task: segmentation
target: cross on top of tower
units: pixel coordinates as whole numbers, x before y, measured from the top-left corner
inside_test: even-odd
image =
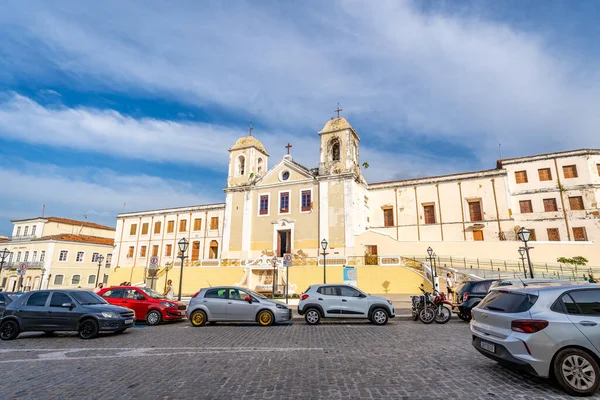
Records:
[[[337,118],[340,118],[340,113],[342,110],[339,105],[339,102],[337,107],[338,108],[334,111],[337,112]]]
[[[288,143],[287,146],[284,147],[287,149],[287,153],[289,156],[290,152],[290,148],[293,147],[292,145]]]
[[[252,132],[254,128],[253,129],[252,123],[250,120],[249,132],[249,136],[252,136]]]

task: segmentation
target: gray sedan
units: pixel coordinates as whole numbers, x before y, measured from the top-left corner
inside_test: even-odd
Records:
[[[292,317],[292,311],[285,304],[271,300],[257,293],[247,289],[238,287],[213,287],[202,289],[193,296],[186,313],[192,325],[198,327],[204,325],[208,322],[213,323],[221,321],[234,322],[256,322],[264,327],[276,323],[289,321]]]

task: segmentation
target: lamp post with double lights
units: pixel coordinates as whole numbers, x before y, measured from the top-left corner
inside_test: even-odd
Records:
[[[518,236],[520,240],[524,243],[524,249],[527,256],[528,266],[529,266],[530,278],[533,279],[534,277],[533,271],[529,250],[533,248],[529,247],[528,246],[528,241],[530,240],[531,232],[525,228],[521,228],[518,232]]]
[[[321,242],[321,247],[323,251],[321,254],[323,255],[323,271],[324,277],[323,282],[325,285],[326,281],[326,255],[328,255],[327,251],[326,253],[327,246],[328,248],[328,243],[326,239],[323,239]]]
[[[98,259],[97,257],[98,265],[98,269],[96,277],[96,287],[100,286],[99,285],[99,278],[101,266],[103,261],[104,261],[104,257],[103,255],[99,255]]]
[[[525,264],[525,259],[524,257],[525,253],[525,249],[524,247],[520,247],[518,251],[519,252],[523,267],[524,275],[525,279],[527,279],[527,274]]]
[[[273,300],[275,296],[276,284],[276,273],[277,257],[274,255],[271,260],[273,267],[272,289],[272,298]]]
[[[433,249],[430,247],[428,247],[427,252],[430,263],[430,267],[434,289],[437,289],[437,284],[436,279],[437,275],[437,271],[435,263],[435,258],[436,256]]]
[[[185,253],[187,251],[189,243],[185,238],[182,238],[178,243],[180,253],[181,254],[177,257],[181,259],[181,265],[179,283],[178,301],[181,301],[182,289],[183,267],[184,269],[184,259],[186,258]]]

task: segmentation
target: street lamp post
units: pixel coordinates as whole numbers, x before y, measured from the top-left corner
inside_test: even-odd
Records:
[[[532,265],[529,250],[531,249],[527,244],[530,238],[531,232],[525,228],[521,228],[518,233],[518,236],[520,240],[524,243],[524,249],[526,253],[527,257],[530,275],[530,278],[533,279],[534,277]]]
[[[518,251],[519,252],[523,267],[524,275],[525,279],[527,279],[527,274],[525,264],[525,259],[524,257],[525,253],[525,249],[524,247],[520,247]]]
[[[428,246],[427,252],[429,257],[431,274],[432,274],[432,280],[434,289],[437,289],[437,284],[436,280],[437,274],[437,270],[435,262],[435,258],[436,256],[432,248]]]
[[[168,281],[168,277],[169,267],[170,267],[172,263],[168,262],[165,265],[165,283],[163,291],[167,291],[166,290],[167,285],[166,287]]]
[[[326,281],[326,255],[329,253],[326,253],[326,248],[327,250],[328,243],[326,239],[323,239],[321,242],[321,247],[323,251],[321,254],[323,255],[323,271],[324,277],[323,282],[325,285]]]
[[[0,251],[0,275],[2,271],[4,263],[5,263],[5,259],[10,255],[10,251],[6,248],[4,248],[4,249]]]
[[[182,259],[181,260],[181,266],[180,273],[179,286],[178,301],[181,301],[182,287],[182,282],[184,263],[184,259],[186,258],[185,253],[187,250],[189,244],[187,240],[183,237],[178,243],[179,249],[181,253],[181,254],[178,258]]]
[[[99,278],[101,266],[104,259],[104,257],[103,255],[99,255],[98,259],[98,269],[96,277],[96,287],[100,286],[99,285]]]
[[[276,269],[277,257],[274,255],[271,260],[273,267],[272,289],[272,298],[273,300],[275,296],[276,284]]]
[[[40,280],[40,284],[38,289],[40,290],[44,289],[43,288],[44,276],[46,272],[46,269],[44,268],[42,268],[40,272],[41,273]],[[36,290],[38,290],[37,289],[33,289]]]

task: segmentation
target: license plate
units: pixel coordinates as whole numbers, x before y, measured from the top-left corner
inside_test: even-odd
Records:
[[[133,324],[133,319],[126,319],[125,322],[125,324]]]
[[[481,340],[480,343],[480,347],[485,350],[490,352],[495,353],[495,344],[487,341]]]

